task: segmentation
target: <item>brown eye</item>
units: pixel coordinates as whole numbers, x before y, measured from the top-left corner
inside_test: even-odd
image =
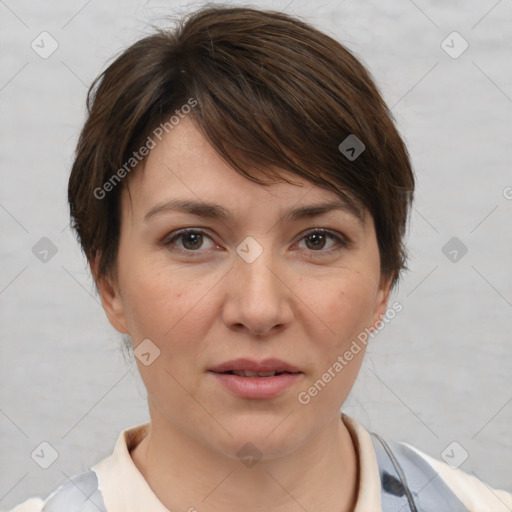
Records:
[[[188,250],[194,250],[200,248],[203,242],[202,234],[193,232],[191,233],[187,233],[181,236],[183,243],[184,248]]]
[[[330,252],[334,250],[348,247],[349,243],[343,236],[339,236],[329,231],[322,229],[315,229],[308,232],[301,240],[301,243],[304,239],[306,248],[310,251],[324,253]]]
[[[313,233],[305,238],[306,240],[306,246],[310,249],[314,250],[321,249],[325,247],[326,239],[326,235],[323,233]]]
[[[175,250],[185,252],[199,252],[199,249],[207,249],[213,247],[213,243],[210,237],[200,230],[190,229],[185,229],[174,233],[163,242],[165,246],[172,250]],[[204,247],[206,241],[210,240],[210,247]]]

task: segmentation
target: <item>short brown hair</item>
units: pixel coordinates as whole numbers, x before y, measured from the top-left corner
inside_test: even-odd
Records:
[[[118,188],[112,178],[130,171],[126,164],[157,128],[192,98],[196,102],[189,114],[198,128],[219,154],[239,173],[259,184],[269,184],[250,172],[250,168],[271,179],[292,182],[279,176],[278,169],[283,169],[334,192],[350,203],[356,212],[366,208],[373,217],[379,249],[382,273],[397,283],[401,270],[406,269],[406,250],[403,243],[414,187],[414,177],[406,147],[395,127],[390,113],[368,71],[347,48],[305,22],[283,13],[242,7],[208,6],[185,17],[174,30],[158,30],[126,49],[91,85],[87,99],[88,117],[81,132],[69,181],[68,194],[72,223],[89,263],[99,256],[98,277],[115,274],[120,231],[120,193],[127,179]],[[356,158],[350,158],[338,147],[349,135],[364,143],[364,151]]]

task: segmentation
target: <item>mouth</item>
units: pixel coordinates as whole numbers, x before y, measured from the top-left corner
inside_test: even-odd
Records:
[[[210,370],[209,372],[223,388],[231,394],[241,399],[260,400],[276,398],[291,388],[298,385],[304,374],[301,372],[282,371],[278,370],[266,371],[238,370],[214,371]]]
[[[219,374],[235,375],[241,377],[259,377],[264,378],[269,377],[273,377],[286,374],[298,374],[302,373],[299,368],[283,360],[275,358],[271,358],[260,361],[253,360],[248,358],[239,358],[233,360],[227,361],[210,368],[209,371]]]
[[[270,358],[259,361],[247,358],[240,358],[228,361],[209,369],[209,372],[224,389],[233,395],[243,399],[269,399],[276,398],[295,385],[304,377],[304,373],[297,367],[283,360],[275,358]]]
[[[235,375],[241,377],[253,377],[266,378],[278,376],[285,374],[291,374],[289,375],[298,374],[302,372],[275,371],[261,372],[257,372],[245,370],[231,370],[229,371],[221,372],[213,371],[213,373],[232,375]]]

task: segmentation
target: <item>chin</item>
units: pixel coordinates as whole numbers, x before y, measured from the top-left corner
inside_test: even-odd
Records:
[[[223,421],[222,424],[231,435],[223,435],[216,448],[230,458],[237,459],[244,455],[256,456],[262,460],[272,460],[286,455],[298,448],[308,437],[307,427],[302,424],[298,430],[297,419],[294,414],[272,411],[262,412],[250,411],[246,414],[239,414],[231,421]],[[214,444],[210,436],[208,440],[210,445]],[[285,419],[289,415],[289,421]]]

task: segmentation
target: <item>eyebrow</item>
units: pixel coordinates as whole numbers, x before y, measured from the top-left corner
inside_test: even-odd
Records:
[[[200,201],[180,199],[172,199],[158,204],[145,213],[144,222],[158,214],[171,211],[179,211],[192,214],[200,217],[213,218],[224,220],[230,220],[233,216],[229,211],[222,206],[214,203]],[[301,206],[290,210],[284,213],[280,220],[296,221],[307,218],[313,218],[329,212],[333,210],[340,210],[353,215],[362,226],[364,223],[363,211],[354,204],[340,198],[336,201],[313,204]]]

